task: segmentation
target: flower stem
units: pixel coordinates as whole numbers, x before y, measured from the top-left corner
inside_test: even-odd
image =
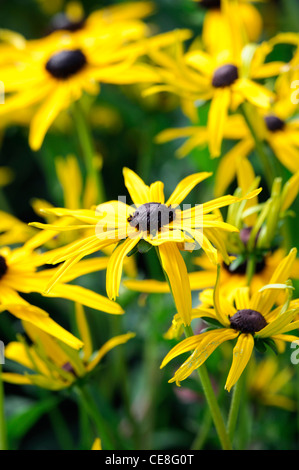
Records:
[[[250,286],[251,282],[252,279],[255,273],[256,263],[254,254],[251,254],[247,262],[246,273],[247,282],[247,286]]]
[[[209,377],[205,364],[202,364],[197,370],[198,375],[200,379],[203,391],[208,404],[219,439],[223,450],[231,450],[232,448],[231,444],[221,412],[211,383]],[[194,335],[191,325],[184,326],[185,337],[195,336]],[[159,251],[156,247],[156,250],[165,278],[168,283],[171,294],[172,293],[172,289],[167,275],[163,268],[159,254]]]
[[[116,449],[116,445],[114,437],[111,431],[108,427],[104,419],[101,415],[93,398],[85,386],[77,386],[76,391],[81,403],[90,419],[95,424],[98,436],[101,438],[107,450],[111,450]]]
[[[75,101],[73,105],[73,117],[85,164],[87,172],[89,178],[93,183],[96,189],[97,193],[97,204],[101,203],[105,201],[105,194],[101,171],[97,168],[95,163],[96,159],[96,153],[93,140],[92,134],[88,124],[86,116],[79,101]]]
[[[262,140],[256,131],[256,130],[252,121],[253,121],[254,116],[251,116],[250,109],[248,103],[244,103],[246,104],[241,105],[240,109],[242,114],[251,133],[253,139],[255,143],[255,148],[259,158],[264,170],[264,174],[267,184],[269,192],[271,193],[272,187],[273,182],[275,178],[275,175],[273,167],[264,148],[264,144]]]
[[[223,450],[232,450],[232,446],[221,412],[207,371],[205,364],[202,364],[197,370],[198,375],[200,379],[203,390],[208,404],[219,439]],[[188,337],[193,336],[192,326],[186,326],[185,329],[185,335]]]
[[[228,433],[231,440],[232,441],[234,436],[239,410],[242,393],[244,382],[244,375],[243,373],[237,382],[234,387],[233,392],[229,414],[227,426]]]
[[[6,426],[4,410],[4,391],[2,377],[2,368],[0,363],[0,450],[7,450],[7,441]]]

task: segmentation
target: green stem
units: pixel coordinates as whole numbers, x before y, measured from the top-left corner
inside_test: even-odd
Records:
[[[252,279],[255,273],[256,263],[254,254],[252,254],[251,256],[250,254],[248,261],[247,260],[246,274],[247,282],[247,286],[250,286]]]
[[[4,405],[4,390],[2,378],[2,367],[0,363],[0,450],[7,450],[8,446],[7,445],[6,422],[5,420]]]
[[[255,143],[255,148],[259,158],[264,170],[264,174],[270,194],[271,194],[272,186],[275,176],[274,170],[269,159],[264,147],[264,143],[259,136],[256,131],[250,114],[249,103],[244,103],[240,108],[243,116],[250,131]]]
[[[98,436],[103,442],[106,450],[116,450],[116,442],[111,430],[108,427],[106,422],[99,412],[96,404],[92,396],[89,392],[86,387],[82,386],[77,386],[76,391],[81,403],[85,410],[91,421],[95,424]]]
[[[242,375],[237,382],[234,387],[233,392],[229,414],[227,428],[229,436],[232,442],[235,433],[236,425],[239,411],[241,398],[243,389],[244,381],[244,374],[242,374]]]
[[[219,407],[218,402],[213,389],[205,364],[202,364],[197,370],[198,375],[200,379],[201,383],[213,420],[220,442],[223,450],[232,450],[232,446],[222,415],[221,411]],[[187,326],[185,329],[185,336],[189,337],[194,335],[191,326]]]
[[[219,439],[223,450],[231,450],[232,448],[231,444],[221,412],[211,383],[209,377],[205,364],[202,364],[197,370],[198,375],[200,379],[203,391],[208,404]],[[187,337],[194,336],[194,334],[191,325],[189,325],[184,327],[185,335]],[[172,290],[167,274],[164,270],[159,255],[159,251],[156,246],[156,251],[161,264],[161,266],[165,276],[165,278],[168,283],[171,294]]]
[[[105,201],[105,194],[101,171],[99,171],[95,164],[96,151],[95,150],[94,143],[91,131],[88,124],[87,119],[83,110],[80,102],[76,101],[73,105],[73,117],[85,164],[88,176],[92,180],[95,185],[97,192],[97,204],[101,203]]]

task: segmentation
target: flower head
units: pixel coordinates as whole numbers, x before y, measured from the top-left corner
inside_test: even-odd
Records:
[[[94,370],[106,354],[115,347],[126,342],[135,336],[134,332],[113,337],[109,340],[99,349],[94,351],[92,346],[90,332],[83,308],[80,304],[76,304],[76,318],[80,335],[84,345],[83,350],[79,352],[72,349],[64,344],[59,340],[51,336],[28,322],[23,321],[23,327],[32,344],[27,344],[24,338],[19,335],[19,340],[9,343],[5,349],[5,358],[26,367],[26,371],[22,374],[7,372],[2,373],[2,379],[8,383],[34,385],[51,390],[59,390],[68,388],[75,384],[77,380],[81,379]]]
[[[65,261],[49,285],[49,290],[54,286],[56,281],[65,271],[69,267],[83,257],[98,250],[113,244],[118,243],[110,258],[107,268],[106,285],[109,298],[114,299],[118,297],[124,259],[136,249],[141,248],[140,243],[145,243],[146,249],[155,246],[158,251],[162,266],[167,275],[172,288],[178,310],[186,324],[190,321],[191,303],[191,295],[187,271],[184,261],[180,252],[180,248],[185,247],[188,251],[201,246],[214,263],[217,259],[217,248],[222,252],[227,261],[229,258],[222,245],[218,243],[218,231],[226,230],[235,231],[235,227],[219,221],[217,216],[212,213],[217,208],[226,206],[241,199],[234,196],[227,196],[182,211],[179,206],[193,188],[199,183],[209,177],[211,173],[198,173],[187,177],[179,183],[169,198],[165,200],[163,183],[159,181],[147,186],[138,175],[126,167],[123,172],[126,186],[134,203],[134,207],[128,205],[121,201],[113,201],[97,206],[96,211],[86,210],[73,211],[64,209],[50,209],[45,212],[59,216],[71,216],[75,222],[80,221],[85,225],[68,225],[63,228],[57,225],[47,225],[36,223],[32,224],[40,228],[54,230],[71,230],[78,228],[94,227],[94,235],[67,247],[64,254],[55,258],[53,262]],[[242,196],[246,198],[254,197],[260,190]]]
[[[238,379],[249,362],[255,344],[259,347],[269,345],[275,348],[275,342],[293,341],[299,338],[288,332],[298,330],[298,322],[294,320],[298,313],[298,309],[290,305],[289,287],[286,283],[297,252],[296,249],[292,249],[289,254],[277,267],[268,284],[258,291],[251,292],[249,287],[239,288],[235,290],[233,299],[229,300],[222,293],[217,282],[214,290],[204,291],[201,297],[202,305],[198,307],[198,317],[219,322],[219,327],[185,339],[172,349],[166,356],[161,365],[162,368],[172,359],[181,354],[193,350],[191,355],[176,372],[171,382],[175,381],[178,384],[185,379],[196,369],[201,366],[214,350],[224,342],[237,339],[233,352],[233,361],[227,379],[225,387],[229,392]],[[276,304],[279,293],[284,288],[286,292],[286,301],[280,305]]]

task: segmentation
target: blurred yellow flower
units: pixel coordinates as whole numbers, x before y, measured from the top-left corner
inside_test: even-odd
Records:
[[[72,386],[78,379],[82,378],[92,371],[109,351],[120,344],[124,344],[136,335],[133,333],[129,333],[113,337],[109,340],[99,349],[94,351],[92,346],[89,328],[83,308],[80,304],[76,304],[76,318],[81,339],[84,345],[82,351],[76,351],[70,348],[59,340],[50,336],[35,326],[23,321],[24,330],[33,344],[28,345],[22,337],[19,337],[19,341],[15,341],[8,344],[5,349],[5,358],[18,363],[26,368],[23,374],[6,372],[2,373],[2,379],[7,382],[15,384],[24,384],[33,385],[51,390],[61,390]],[[96,446],[100,445],[97,441]]]

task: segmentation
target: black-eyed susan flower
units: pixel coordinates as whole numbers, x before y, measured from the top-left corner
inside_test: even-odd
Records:
[[[292,342],[299,339],[296,335],[288,333],[298,330],[298,322],[294,321],[299,309],[290,307],[289,287],[287,283],[291,268],[296,256],[297,250],[293,248],[289,254],[277,267],[268,284],[258,291],[252,293],[249,287],[235,289],[234,301],[230,301],[222,294],[217,281],[214,290],[204,291],[202,297],[203,303],[198,308],[198,317],[217,322],[219,327],[187,338],[176,345],[166,356],[161,364],[162,368],[171,360],[183,353],[193,351],[191,355],[175,373],[170,382],[174,382],[178,385],[206,361],[216,348],[226,341],[237,340],[233,350],[233,361],[226,382],[225,387],[229,392],[236,383],[249,362],[255,345],[260,349],[268,345],[275,348],[275,342]],[[286,290],[286,301],[282,304],[277,305],[277,298],[282,288]]]
[[[128,333],[113,337],[101,346],[98,350],[94,350],[92,343],[88,324],[82,306],[79,304],[76,305],[76,318],[80,337],[84,345],[82,351],[76,351],[63,343],[58,339],[53,337],[26,321],[22,321],[25,332],[32,343],[28,345],[24,337],[20,336],[18,341],[14,341],[8,344],[5,349],[5,355],[6,359],[17,363],[26,368],[23,373],[5,372],[2,373],[2,379],[8,383],[33,385],[51,390],[60,390],[68,388],[94,370],[106,354],[115,347],[128,341],[136,335],[133,333]]]
[[[262,202],[255,197],[247,201],[237,202],[229,207],[225,222],[238,228],[238,232],[229,233],[224,231],[220,236],[226,250],[233,259],[228,265],[219,253],[218,262],[221,266],[221,288],[224,295],[231,296],[235,288],[242,287],[250,284],[253,290],[257,291],[268,281],[279,263],[285,256],[288,250],[278,242],[283,236],[283,231],[286,221],[299,190],[299,172],[293,176],[283,185],[279,177],[273,184],[271,196],[268,200]],[[193,258],[193,263],[201,269],[189,273],[189,278],[191,289],[197,291],[214,286],[217,278],[217,267],[211,263],[206,254],[202,254]],[[237,173],[238,188],[234,195],[245,194],[257,186],[259,180],[256,176],[253,168],[247,159],[238,159]],[[137,292],[150,293],[165,293],[170,291],[166,282],[153,280],[127,279],[123,284],[128,288]],[[299,279],[299,263],[296,259],[293,264],[293,268],[290,275],[291,279]]]
[[[245,46],[240,54],[236,54],[234,50],[227,49],[218,55],[214,55],[205,50],[199,48],[197,44],[190,47],[188,52],[184,52],[181,42],[174,51],[152,51],[150,55],[160,76],[160,83],[150,87],[144,92],[145,96],[162,91],[167,91],[180,96],[182,111],[194,122],[198,122],[197,108],[203,103],[210,102],[208,115],[207,130],[209,150],[212,157],[219,156],[227,118],[230,111],[234,112],[245,103],[249,103],[254,107],[266,110],[270,108],[271,103],[275,98],[274,92],[256,80],[277,76],[286,64],[276,61],[265,63],[269,52],[273,49],[262,44],[253,48]]]
[[[33,150],[38,150],[41,146],[46,133],[61,111],[68,109],[72,103],[78,101],[84,92],[96,96],[100,90],[99,83],[122,84],[129,84],[156,81],[155,71],[142,63],[136,63],[137,58],[144,54],[148,46],[154,48],[171,43],[181,35],[185,40],[191,34],[186,31],[162,34],[151,38],[146,38],[144,30],[139,32],[137,36],[135,30],[124,33],[125,26],[105,29],[100,34],[94,30],[94,36],[80,34],[80,35],[65,31],[57,31],[42,39],[29,41],[25,41],[21,48],[17,48],[13,45],[5,45],[5,58],[1,74],[2,81],[5,87],[6,97],[5,105],[0,108],[1,117],[19,110],[34,107],[34,113],[30,123],[29,143]]]
[[[218,242],[219,238],[218,233],[224,230],[235,231],[236,228],[221,221],[212,213],[215,209],[226,206],[240,200],[238,197],[228,195],[222,198],[210,201],[182,211],[179,206],[193,188],[212,174],[204,172],[191,175],[182,180],[168,199],[165,199],[163,182],[158,181],[147,186],[138,175],[128,168],[124,168],[123,172],[126,187],[135,206],[130,206],[121,200],[113,201],[97,206],[95,210],[82,210],[72,211],[61,208],[45,210],[49,213],[60,217],[72,217],[76,224],[64,226],[35,223],[33,225],[39,228],[57,231],[70,230],[93,227],[94,232],[92,236],[81,239],[65,248],[64,253],[52,259],[53,263],[64,261],[48,287],[48,292],[68,268],[78,262],[81,258],[118,242],[118,245],[113,252],[107,267],[106,284],[108,297],[113,300],[118,296],[124,260],[134,249],[147,250],[153,246],[157,248],[162,266],[169,280],[178,311],[185,323],[189,324],[191,308],[191,294],[186,266],[179,248],[190,250],[201,246],[213,262],[217,262],[217,248],[229,264],[229,258],[222,243]],[[242,197],[249,198],[254,197],[261,190],[256,190]],[[83,225],[78,226],[78,219]]]

